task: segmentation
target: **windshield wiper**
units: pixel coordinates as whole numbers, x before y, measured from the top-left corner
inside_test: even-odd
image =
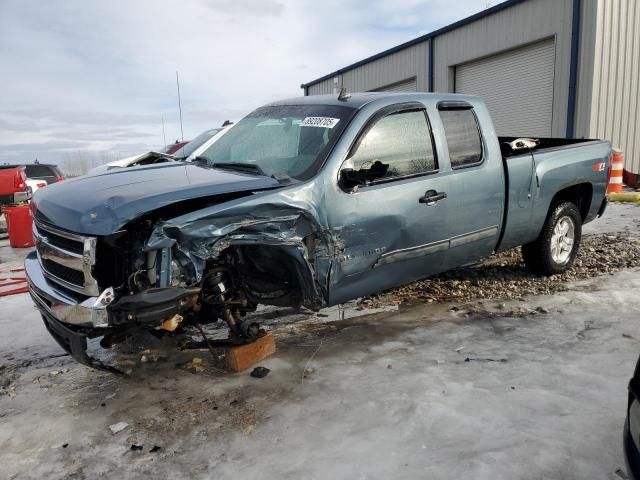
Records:
[[[208,166],[212,168],[216,168],[232,170],[239,171],[243,173],[252,173],[257,174],[263,176],[267,176],[263,170],[256,164],[252,164],[239,162],[223,162],[210,164]]]

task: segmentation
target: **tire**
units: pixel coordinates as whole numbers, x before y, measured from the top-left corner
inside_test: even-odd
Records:
[[[556,204],[552,207],[538,239],[522,247],[522,254],[525,264],[530,271],[537,274],[549,276],[562,273],[571,268],[575,260],[581,239],[582,217],[576,205],[570,202],[562,202]]]

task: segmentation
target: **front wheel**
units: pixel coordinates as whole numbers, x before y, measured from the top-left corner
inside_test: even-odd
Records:
[[[540,235],[537,240],[522,247],[522,255],[527,268],[535,274],[550,275],[563,273],[573,265],[581,240],[582,217],[578,209],[572,202],[563,202],[556,205],[547,219]]]

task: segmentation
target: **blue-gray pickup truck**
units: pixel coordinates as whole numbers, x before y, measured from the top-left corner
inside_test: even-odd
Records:
[[[192,161],[146,166],[62,182],[38,191],[32,203],[36,249],[25,262],[30,291],[49,331],[78,361],[97,368],[112,369],[86,353],[87,338],[100,338],[106,348],[143,329],[162,335],[185,327],[224,320],[228,323],[230,343],[252,342],[261,332],[249,314],[259,305],[298,306],[314,309],[338,304],[477,261],[495,252],[521,246],[524,261],[534,274],[551,275],[571,268],[581,240],[581,226],[603,214],[612,146],[606,141],[547,138],[498,138],[485,104],[478,97],[447,94],[342,93],[338,95],[297,98],[267,105],[249,114]]]

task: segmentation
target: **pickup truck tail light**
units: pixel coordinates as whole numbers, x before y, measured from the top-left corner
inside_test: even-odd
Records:
[[[22,168],[16,171],[16,174],[14,178],[14,188],[18,191],[24,191],[26,188],[26,181],[27,177],[26,176],[25,170],[26,169]]]

